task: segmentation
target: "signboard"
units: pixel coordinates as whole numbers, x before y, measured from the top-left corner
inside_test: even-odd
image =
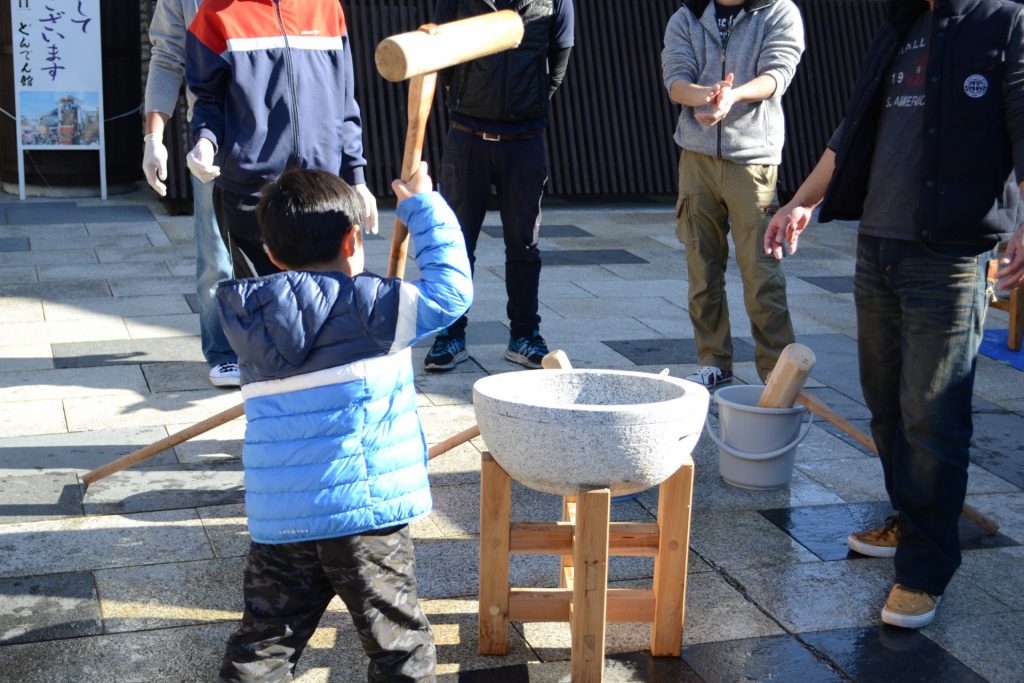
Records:
[[[20,199],[25,199],[24,150],[82,150],[99,152],[101,195],[106,200],[106,173],[104,147],[101,34],[100,29],[100,0],[11,0],[15,92],[15,105]]]

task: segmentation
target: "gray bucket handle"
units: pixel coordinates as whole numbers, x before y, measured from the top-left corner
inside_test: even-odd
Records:
[[[800,432],[793,442],[777,449],[766,453],[752,453],[741,451],[723,442],[713,429],[707,429],[707,432],[712,441],[722,449],[737,457],[748,460],[768,460],[779,456],[796,447],[807,435],[813,421],[813,413],[807,411],[808,420],[804,421]]]

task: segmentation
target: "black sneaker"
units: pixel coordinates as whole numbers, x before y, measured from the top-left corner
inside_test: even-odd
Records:
[[[714,366],[700,366],[697,372],[686,377],[684,379],[700,384],[709,389],[724,383],[732,382],[733,374],[731,370],[724,370]]]
[[[532,369],[540,368],[542,360],[549,352],[545,341],[537,330],[530,337],[511,337],[506,351],[504,355],[506,359]]]
[[[425,357],[424,366],[427,371],[446,371],[454,369],[457,364],[466,361],[469,357],[464,337],[457,337],[443,334],[436,337],[431,348]]]

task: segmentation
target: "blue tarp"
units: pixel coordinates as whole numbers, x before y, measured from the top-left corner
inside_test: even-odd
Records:
[[[1012,351],[1007,347],[1008,330],[990,330],[984,332],[983,339],[979,349],[980,353],[996,360],[1004,362],[1018,370],[1024,372],[1024,348],[1019,351]]]

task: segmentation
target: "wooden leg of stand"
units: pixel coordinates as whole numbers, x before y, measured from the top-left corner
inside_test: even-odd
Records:
[[[655,561],[653,588],[655,596],[655,613],[651,628],[651,655],[679,657],[681,650],[682,632],[685,615],[685,601],[694,471],[692,461],[685,464],[674,474],[660,485],[657,522],[659,529],[659,549]]]
[[[570,553],[569,555],[562,555],[560,561],[560,587],[571,589],[573,576],[573,557]],[[563,511],[562,520],[571,524],[575,524],[576,508],[576,497],[572,496],[565,496],[563,499]]]
[[[507,636],[509,588],[509,568],[511,505],[511,478],[487,452],[482,454],[481,471],[481,511],[480,534],[478,649],[481,655],[505,655],[508,649]]]
[[[606,621],[610,507],[610,489],[580,491],[577,500],[574,545],[574,577],[571,630],[572,634],[571,679],[574,683],[600,683],[603,679]]]

